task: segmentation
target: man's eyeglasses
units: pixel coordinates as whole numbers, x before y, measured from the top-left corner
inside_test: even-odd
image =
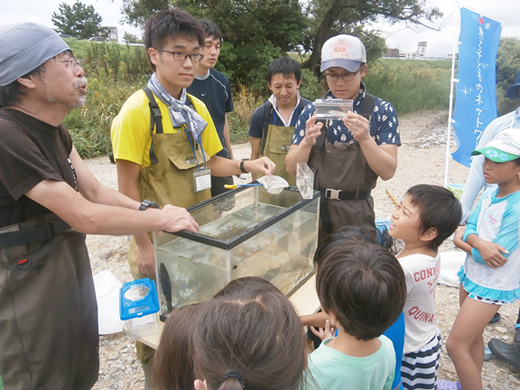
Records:
[[[58,63],[68,63],[69,67],[74,70],[76,67],[77,66],[81,67],[82,65],[82,61],[79,59],[74,58],[76,57],[70,57],[70,58],[58,60],[59,59],[54,58],[54,61]]]
[[[164,52],[171,54],[174,59],[180,61],[184,61],[188,58],[193,62],[200,62],[204,57],[204,55],[199,53],[186,53],[178,51],[169,51],[164,49],[154,48],[159,51]]]
[[[324,75],[329,82],[337,82],[339,78],[340,79],[344,82],[348,81],[352,81],[355,77],[360,71],[361,67],[355,72],[346,72],[341,74],[331,73],[324,73]]]

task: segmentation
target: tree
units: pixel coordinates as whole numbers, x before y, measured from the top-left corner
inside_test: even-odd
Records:
[[[497,56],[497,86],[505,91],[510,85],[515,84],[517,73],[520,68],[520,39],[513,37],[505,37],[500,40]]]
[[[507,97],[506,92],[508,87],[516,83],[516,75],[520,68],[520,39],[512,37],[505,37],[500,40],[497,56],[496,74],[497,88],[497,99],[499,115],[504,114],[513,110],[518,106],[518,100],[511,100]]]
[[[391,22],[405,21],[414,24],[423,24],[421,20],[425,19],[430,21],[443,15],[438,8],[426,9],[424,0],[311,0],[307,12],[311,19],[310,29],[303,44],[306,51],[312,54],[303,65],[310,69],[315,69],[320,60],[322,46],[328,38],[341,33],[348,33],[358,36],[364,43],[367,48],[367,58],[380,57],[385,48],[381,43],[381,38],[371,31],[367,31],[364,26],[382,17]],[[378,49],[372,50],[369,41],[377,42]]]
[[[199,1],[187,0],[123,0],[124,4],[123,9],[127,21],[141,26],[149,16],[160,9],[166,9],[170,5],[188,12],[198,18],[205,17],[213,20],[222,29],[224,41],[218,67],[222,71],[231,79],[254,89],[259,89],[265,87],[265,70],[271,60],[295,48],[303,38],[303,33],[306,28],[306,20],[299,2],[295,0],[203,0]]]
[[[391,21],[407,21],[414,24],[422,24],[421,20],[431,20],[442,15],[437,8],[425,9],[425,0],[313,0],[307,1],[287,0],[124,0],[123,12],[129,22],[140,25],[153,13],[170,5],[188,11],[196,17],[205,17],[211,19],[221,27],[224,37],[224,43],[218,67],[230,77],[243,83],[248,87],[259,88],[265,85],[264,76],[267,65],[274,58],[292,51],[310,53],[310,57],[302,65],[313,70],[319,62],[322,45],[328,38],[339,33],[349,33],[359,36],[366,45],[368,58],[379,57],[385,50],[384,39],[365,27],[381,16]]]
[[[126,44],[133,43],[143,43],[142,39],[141,39],[135,35],[127,32],[125,32],[122,39]]]
[[[224,44],[219,62],[220,69],[226,73],[230,78],[256,90],[265,88],[265,74],[267,66],[271,60],[284,54],[293,49],[303,38],[303,32],[307,27],[302,8],[298,1],[292,0],[205,0],[201,1],[183,0],[171,1],[177,8],[185,10],[197,17],[205,17],[211,19],[221,27],[223,34]]]
[[[78,1],[77,1],[71,6],[65,3],[61,3],[59,6],[59,14],[54,12],[51,18],[56,28],[55,29],[58,33],[67,34],[80,39],[87,39],[93,36],[98,35],[106,36],[106,32],[100,25],[102,18],[99,14],[97,14],[93,6],[84,4]]]
[[[123,17],[123,21],[129,24],[136,26],[143,26],[148,18],[158,11],[170,8],[169,7],[169,0],[123,0],[122,11]]]

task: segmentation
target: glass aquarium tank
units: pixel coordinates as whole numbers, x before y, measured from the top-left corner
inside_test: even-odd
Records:
[[[153,235],[161,319],[165,319],[174,307],[208,300],[231,280],[246,276],[259,276],[271,282],[289,297],[314,273],[312,258],[316,249],[318,233],[319,192],[315,190],[309,199],[303,199],[297,188],[288,186],[278,194],[271,194],[261,186],[241,186],[188,209],[200,227],[200,233],[182,232]]]

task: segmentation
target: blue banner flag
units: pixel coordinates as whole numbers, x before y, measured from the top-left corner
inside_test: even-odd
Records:
[[[452,155],[454,160],[466,166],[470,166],[471,158],[471,152],[475,149],[482,133],[488,124],[497,117],[496,90],[496,61],[501,31],[501,24],[493,20],[461,7],[461,28],[459,42],[459,59],[457,77],[458,81],[457,85],[453,127],[455,132],[458,149]]]

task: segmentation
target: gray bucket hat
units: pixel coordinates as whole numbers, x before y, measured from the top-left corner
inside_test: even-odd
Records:
[[[32,23],[24,23],[14,25],[0,26],[0,86],[6,86],[25,74],[29,73],[37,68],[46,61],[62,52],[70,49],[63,39],[54,31],[48,27]]]

